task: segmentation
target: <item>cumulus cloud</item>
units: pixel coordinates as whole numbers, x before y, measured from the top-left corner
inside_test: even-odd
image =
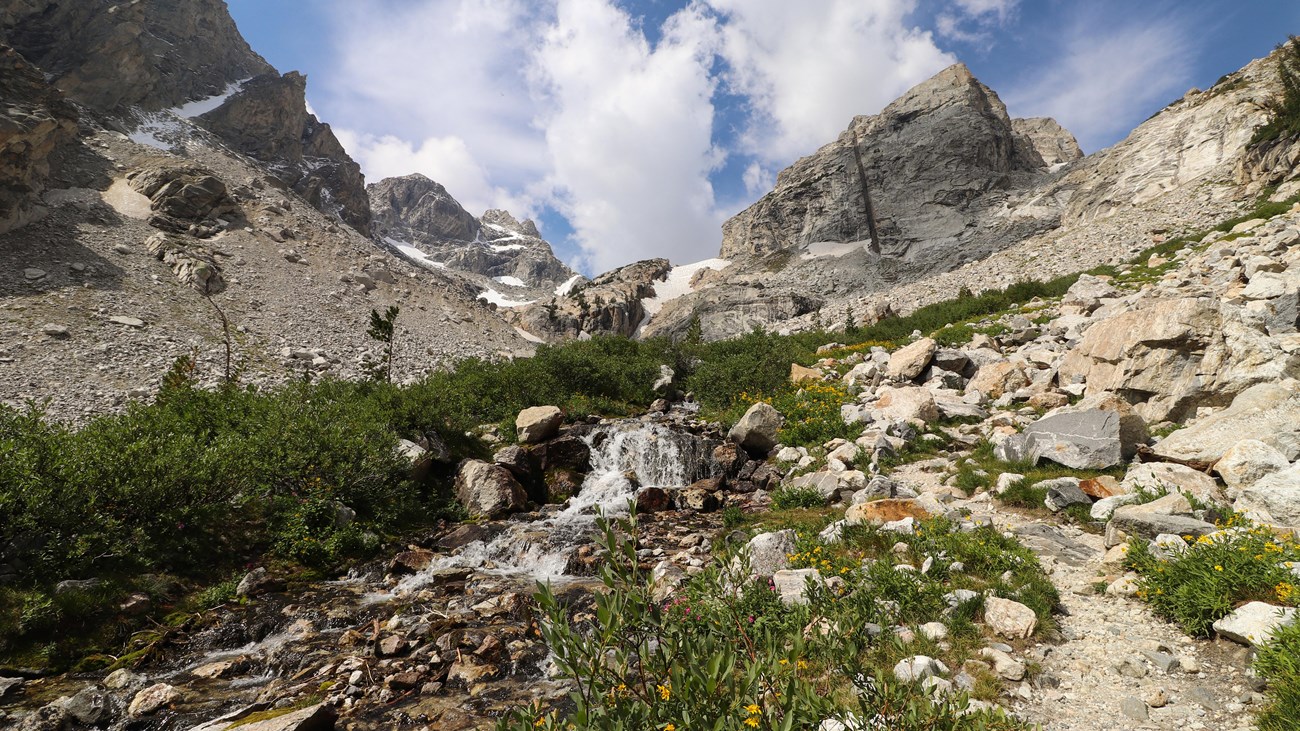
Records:
[[[721,160],[712,143],[714,82],[708,74],[717,33],[714,21],[693,4],[667,19],[658,42],[652,46],[629,15],[605,0],[559,0],[555,24],[548,29],[530,67],[530,76],[537,84],[552,169],[553,202],[573,226],[586,263],[596,272],[641,258],[663,255],[681,263],[710,257],[716,249],[720,224],[708,175]]]
[[[1020,0],[954,0],[947,10],[938,14],[935,19],[935,28],[940,37],[966,43],[985,45],[991,44],[993,30],[1008,23],[1015,16]]]
[[[744,148],[766,162],[784,164],[837,137],[854,115],[877,112],[904,91],[957,60],[937,47],[931,33],[911,25],[908,19],[915,7],[914,0],[826,0],[815,3],[793,3],[786,0],[707,0],[722,19],[723,55],[729,67],[726,78],[732,90],[748,98],[754,114],[744,134]]]
[[[1003,95],[1014,116],[1052,116],[1073,133],[1085,150],[1096,150],[1100,140],[1111,139],[1129,129],[1132,119],[1141,119],[1146,111],[1175,97],[1191,84],[1193,36],[1187,22],[1164,14],[1135,18],[1117,27],[1113,18],[1091,17],[1079,18],[1066,29],[1059,55]]]

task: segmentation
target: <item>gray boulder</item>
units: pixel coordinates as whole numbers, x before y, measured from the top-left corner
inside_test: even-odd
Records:
[[[894,352],[890,357],[887,368],[887,372],[890,377],[900,380],[910,381],[918,377],[930,363],[937,349],[937,342],[930,338],[922,338]]]
[[[1122,438],[1121,415],[1113,410],[1091,409],[1084,411],[1052,414],[1037,421],[1020,434],[1009,438],[1004,445],[1005,454],[1027,460],[1036,463],[1043,458],[1074,469],[1103,469],[1120,464],[1126,456],[1134,453],[1137,445]]]
[[[524,508],[528,500],[522,486],[505,467],[477,460],[469,460],[462,465],[455,481],[456,497],[472,516],[490,518],[495,518]]]
[[[1287,469],[1290,465],[1285,456],[1275,448],[1266,443],[1256,439],[1244,439],[1231,446],[1214,465],[1213,470],[1231,490],[1239,490],[1250,486],[1267,475]]]
[[[776,409],[767,403],[759,402],[750,407],[728,433],[728,438],[749,452],[765,454],[772,450],[777,443],[777,434],[783,422],[783,417]]]
[[[1111,517],[1111,525],[1130,535],[1134,535],[1151,540],[1162,534],[1191,535],[1197,537],[1213,533],[1218,529],[1215,525],[1189,516],[1165,514],[1144,510],[1145,505],[1125,505],[1114,510]]]
[[[1288,461],[1300,458],[1300,385],[1293,381],[1278,383],[1265,383],[1247,389],[1236,397],[1229,408],[1200,419],[1186,428],[1175,431],[1152,448],[1160,456],[1217,463],[1232,446],[1245,439],[1257,440],[1277,449]]]
[[[1287,469],[1267,475],[1242,491],[1234,506],[1237,511],[1253,514],[1258,518],[1276,525],[1292,527],[1300,527],[1300,463]]]
[[[1080,480],[1072,477],[1063,477],[1038,483],[1036,486],[1047,490],[1045,501],[1046,507],[1053,512],[1058,512],[1071,505],[1080,504],[1087,505],[1091,504],[1091,499],[1080,487]]]
[[[769,577],[789,566],[789,555],[796,553],[796,532],[790,529],[758,534],[749,541],[746,548],[751,576],[758,577]]]

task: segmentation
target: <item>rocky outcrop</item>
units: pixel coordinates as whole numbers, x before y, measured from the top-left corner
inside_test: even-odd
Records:
[[[634,335],[643,322],[646,314],[644,300],[654,295],[655,282],[663,280],[671,268],[667,259],[651,259],[628,265],[599,276],[586,285],[575,286],[571,292],[531,304],[513,314],[510,320],[528,332],[548,342],[600,334]]]
[[[1012,128],[1015,133],[1028,139],[1034,150],[1048,166],[1072,162],[1083,157],[1082,151],[1073,135],[1052,118],[1038,117],[1012,120]]]
[[[1030,186],[1045,170],[1045,163],[1028,138],[1016,132],[998,95],[978,81],[963,64],[955,64],[905,94],[877,115],[856,117],[840,138],[781,172],[774,191],[724,224],[721,256],[728,259],[766,254],[816,242],[848,242],[875,239],[874,250],[893,259],[918,254],[923,243],[928,263],[957,252],[935,251],[972,238],[989,239],[988,233],[973,236],[985,210],[1005,202],[1009,191]]]
[[[24,224],[38,214],[38,196],[42,191],[49,175],[51,158],[59,147],[70,143],[76,137],[77,115],[75,108],[46,83],[39,70],[34,68],[14,49],[0,46],[0,180],[6,181],[0,187],[0,234]]]
[[[224,3],[207,0],[140,0],[122,3],[90,2],[61,2],[57,0],[13,0],[0,7],[0,37],[48,74],[53,84],[74,100],[100,113],[118,113],[135,106],[148,111],[170,108],[190,100],[217,95],[233,82],[275,71],[242,38]]]
[[[199,122],[235,149],[265,163],[291,188],[319,210],[334,215],[363,234],[370,233],[371,211],[360,166],[348,156],[328,125],[321,122],[306,109],[306,77],[296,71],[282,75],[268,73],[244,82],[240,89],[217,108],[201,116]]]
[[[472,241],[479,233],[480,224],[443,186],[418,173],[406,176],[384,179],[367,187],[375,224],[375,235],[401,239],[416,238],[410,234],[416,233],[433,240]]]

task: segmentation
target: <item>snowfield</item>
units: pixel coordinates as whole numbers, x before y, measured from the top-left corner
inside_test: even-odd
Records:
[[[660,311],[665,303],[691,292],[691,281],[698,272],[706,269],[721,270],[730,264],[729,260],[716,258],[690,264],[675,266],[669,272],[666,280],[654,283],[655,297],[643,298],[642,303],[645,313],[642,321],[638,326],[638,332],[652,316]]]

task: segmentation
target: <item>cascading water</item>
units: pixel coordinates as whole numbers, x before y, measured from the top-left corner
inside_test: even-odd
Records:
[[[576,547],[591,540],[599,511],[607,515],[625,515],[638,487],[684,487],[715,472],[709,440],[661,424],[630,420],[600,427],[584,439],[591,448],[591,470],[578,492],[563,510],[537,522],[510,521],[505,530],[489,541],[473,541],[451,555],[435,559],[426,570],[399,583],[396,594],[408,592],[428,584],[439,570],[457,567],[480,569],[546,580],[562,577]]]

